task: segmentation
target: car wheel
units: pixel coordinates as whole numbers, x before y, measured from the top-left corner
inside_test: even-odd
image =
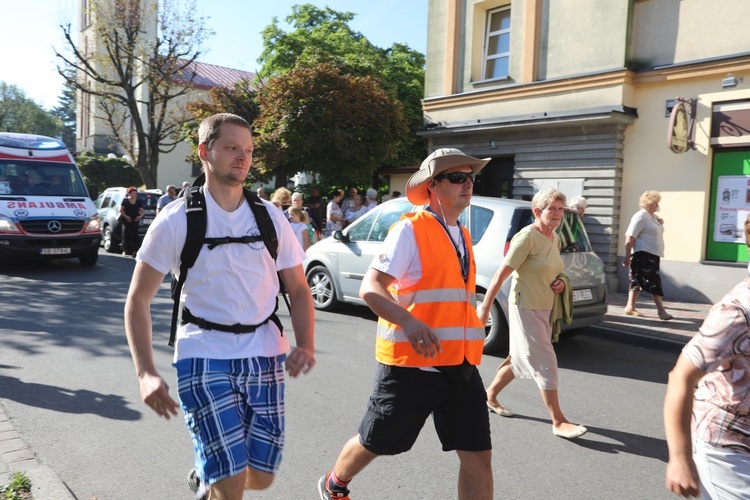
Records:
[[[113,241],[113,232],[111,226],[107,225],[103,228],[102,237],[102,241],[104,250],[109,253],[119,253],[119,245]]]
[[[509,329],[507,321],[497,301],[493,301],[488,322],[485,326],[486,335],[483,352],[486,354],[497,353],[503,355],[507,354],[509,347]],[[484,293],[476,293],[477,307],[483,302],[485,295]]]
[[[94,253],[79,257],[79,260],[82,266],[93,266],[97,263],[98,259],[98,252],[94,252]]]
[[[315,309],[327,311],[332,310],[338,303],[336,296],[336,292],[332,278],[328,270],[323,266],[315,266],[308,271],[307,276],[307,282],[310,288],[313,299]]]

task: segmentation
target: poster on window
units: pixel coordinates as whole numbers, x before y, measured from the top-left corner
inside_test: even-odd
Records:
[[[744,223],[750,212],[750,176],[719,176],[717,183],[716,203],[714,233],[713,238],[715,242],[738,243],[745,244],[744,231]]]

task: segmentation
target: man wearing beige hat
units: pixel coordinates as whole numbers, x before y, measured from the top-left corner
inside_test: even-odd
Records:
[[[375,387],[357,434],[346,443],[334,467],[319,480],[318,489],[321,500],[349,499],[349,482],[378,456],[402,454],[412,447],[430,414],[444,451],[455,450],[460,461],[458,480],[458,499],[490,500],[493,495],[490,430],[484,386],[476,366],[480,363],[485,335],[484,326],[476,314],[475,283],[476,267],[469,232],[459,224],[458,218],[471,201],[474,177],[490,160],[470,157],[457,149],[443,148],[431,153],[407,183],[407,197],[414,205],[429,205],[424,210],[405,215],[393,226],[384,242],[382,253],[374,258],[360,288],[360,296],[379,317],[376,344],[377,373]]]

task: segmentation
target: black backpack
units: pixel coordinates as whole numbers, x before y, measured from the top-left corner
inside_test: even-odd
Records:
[[[173,275],[171,285],[171,296],[174,301],[168,346],[174,346],[181,291],[186,279],[188,270],[194,265],[203,246],[207,243],[209,251],[220,244],[237,243],[247,244],[252,242],[263,241],[272,258],[277,261],[278,240],[275,228],[267,208],[255,193],[243,186],[243,194],[257,220],[260,236],[246,236],[239,238],[228,237],[216,238],[206,238],[207,217],[201,175],[191,188],[187,188],[179,195],[186,198],[185,204],[187,219],[187,237],[181,253],[180,276],[178,281]],[[196,318],[185,307],[183,311],[183,320],[187,313],[191,321],[204,328],[212,328],[239,334],[252,332],[256,328],[270,320],[275,323],[283,336],[283,328],[276,314],[278,307],[278,297],[274,311],[270,317],[258,325],[220,325]],[[279,273],[278,278],[280,289],[288,309],[291,310],[282,278]]]

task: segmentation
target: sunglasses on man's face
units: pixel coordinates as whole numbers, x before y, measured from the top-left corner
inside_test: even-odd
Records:
[[[453,172],[449,173],[443,173],[435,176],[435,180],[447,179],[450,183],[455,184],[461,184],[465,183],[468,179],[474,182],[475,178],[475,173],[471,172]]]

